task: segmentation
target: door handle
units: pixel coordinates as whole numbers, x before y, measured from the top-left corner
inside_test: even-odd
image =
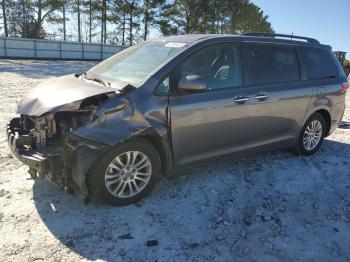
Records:
[[[250,97],[248,96],[242,95],[237,96],[234,100],[236,103],[244,103],[249,100],[250,100]]]
[[[261,100],[259,101],[264,100],[268,98],[268,95],[266,93],[262,92],[257,94],[254,96],[254,99]]]

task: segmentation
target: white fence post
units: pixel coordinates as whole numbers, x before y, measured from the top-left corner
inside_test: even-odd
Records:
[[[34,57],[37,58],[37,44],[36,39],[32,40],[34,41],[34,55],[35,53]]]
[[[4,43],[3,47],[4,45],[4,56],[7,57],[7,43],[6,38],[3,38]]]

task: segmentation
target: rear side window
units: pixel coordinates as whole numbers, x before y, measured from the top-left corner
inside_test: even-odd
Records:
[[[252,85],[274,83],[292,81],[300,80],[298,62],[296,52],[294,47],[282,46],[250,44],[246,46],[245,59],[245,77],[247,85]]]
[[[306,47],[301,47],[300,49],[308,78],[308,79],[327,78],[337,75],[337,68],[335,64],[330,55],[330,53],[323,49],[314,48]]]

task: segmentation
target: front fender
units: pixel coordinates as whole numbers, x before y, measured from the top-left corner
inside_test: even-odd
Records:
[[[94,121],[74,131],[67,139],[67,151],[68,163],[70,163],[70,167],[73,180],[80,190],[75,190],[80,193],[82,199],[86,199],[89,194],[87,183],[87,175],[93,167],[96,162],[108,151],[117,145],[130,138],[147,134],[159,135],[155,128],[151,127],[150,123],[139,113],[129,107],[117,112],[115,112],[108,114],[101,118],[101,116]]]
[[[105,145],[113,146],[133,135],[138,133],[145,129],[150,128],[151,124],[146,120],[144,116],[140,113],[125,99],[122,106],[119,101],[117,104],[112,102],[107,104],[97,112],[97,116],[94,121],[73,131],[72,133],[77,136]]]

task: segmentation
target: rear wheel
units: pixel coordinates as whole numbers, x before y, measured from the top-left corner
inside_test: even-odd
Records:
[[[161,172],[159,154],[152,144],[142,139],[136,139],[119,146],[104,156],[99,162],[90,174],[89,187],[95,197],[108,204],[115,205],[126,205],[137,202],[146,196],[152,189],[158,180]]]
[[[299,139],[298,146],[298,150],[301,154],[306,155],[310,155],[315,153],[321,146],[325,136],[326,128],[326,123],[324,117],[319,113],[315,113],[307,120],[301,132]]]

